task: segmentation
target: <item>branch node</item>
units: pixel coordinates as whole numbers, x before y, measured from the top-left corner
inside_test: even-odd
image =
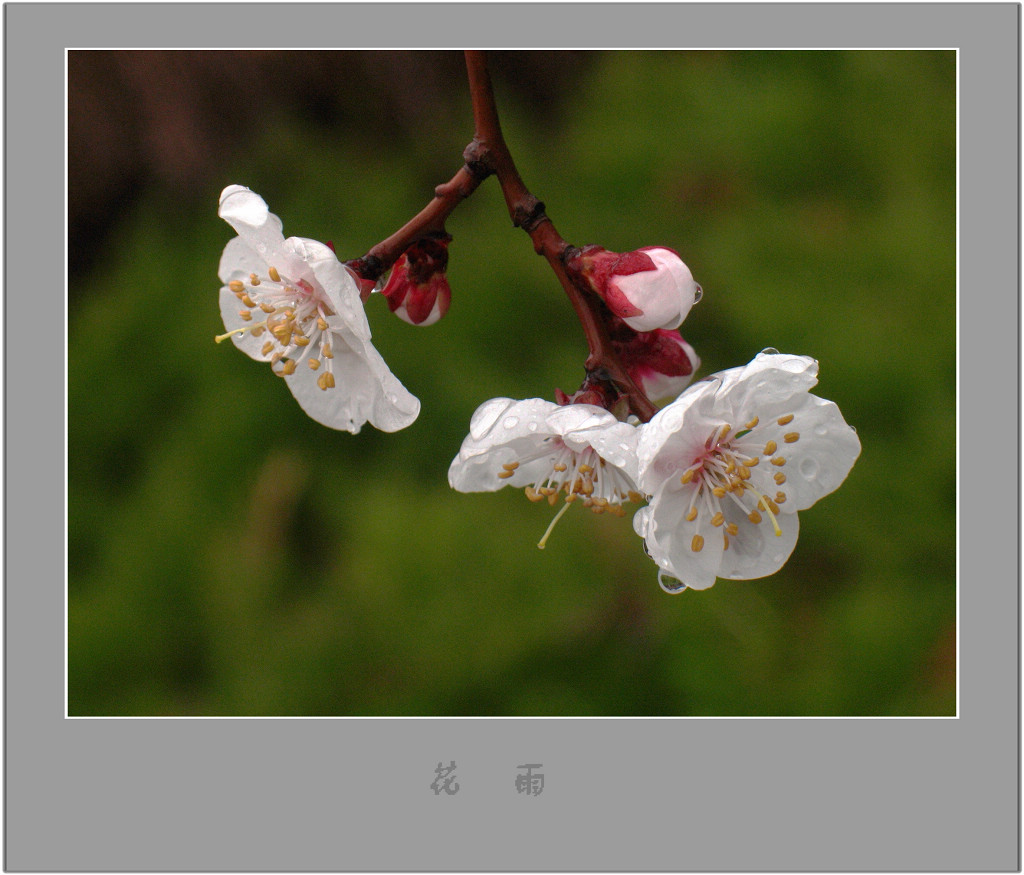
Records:
[[[481,181],[495,173],[490,149],[475,136],[463,153],[466,169],[474,179]]]
[[[515,203],[512,215],[513,225],[522,229],[528,233],[532,233],[542,222],[548,219],[545,213],[545,204],[528,192],[522,199]]]

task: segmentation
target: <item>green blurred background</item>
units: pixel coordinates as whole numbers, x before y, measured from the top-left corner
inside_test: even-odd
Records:
[[[661,243],[679,251],[706,291],[682,329],[704,361],[699,375],[745,363],[767,346],[820,359],[819,395],[834,400],[861,435],[863,453],[844,486],[801,515],[801,537],[787,566],[771,577],[668,596],[627,519],[567,513],[543,552],[534,547],[553,513],[515,491],[465,496],[448,490],[446,473],[477,405],[492,396],[547,397],[580,384],[585,345],[569,303],[524,233],[511,227],[497,184],[490,179],[450,217],[452,308],[439,325],[417,329],[391,317],[379,296],[367,304],[376,346],[424,407],[416,424],[397,434],[333,432],[306,419],[283,383],[228,344],[218,346],[217,259],[233,231],[215,215],[220,188],[238,182],[261,192],[289,234],[333,241],[342,259],[362,254],[412,216],[459,167],[473,128],[460,53],[72,52],[69,62],[69,317],[68,708],[73,715],[953,715],[956,707],[955,462],[955,55],[951,51],[498,53],[492,70],[505,134],[524,179],[568,241],[622,250]]]

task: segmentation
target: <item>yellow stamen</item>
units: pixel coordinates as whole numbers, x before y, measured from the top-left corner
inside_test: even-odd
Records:
[[[271,305],[265,302],[259,304],[260,309],[265,313],[270,314],[274,312],[275,308]]]
[[[215,336],[215,342],[219,344],[236,333],[237,334],[250,330],[249,326],[244,326],[227,332],[221,335]],[[252,335],[256,336],[255,326],[252,331]]]
[[[580,473],[585,474],[589,474],[593,472],[594,468],[586,464],[581,464],[578,469]]]
[[[774,515],[779,513],[779,509],[777,505],[769,499],[762,495],[752,488],[751,490],[759,499],[758,506],[768,514],[770,519],[776,536],[782,536],[782,531]],[[752,522],[760,522],[760,515],[756,521],[753,518],[757,512],[756,510],[751,513],[750,518]]]
[[[260,282],[259,276],[255,273],[250,273],[250,282],[252,286],[259,286]]]
[[[233,280],[228,284],[231,291],[237,293],[244,291],[244,285],[241,281],[237,280]]]
[[[317,380],[317,384],[320,389],[325,391],[330,388],[334,388],[336,384],[332,373],[328,371],[324,371]]]
[[[320,365],[319,359],[312,358],[308,360],[308,365],[311,370],[317,370]]]
[[[503,470],[498,472],[497,476],[502,479],[507,479],[515,475],[515,470]]]
[[[786,458],[779,456],[771,459],[771,464],[781,467],[786,464]]]
[[[696,507],[692,507],[688,512],[685,517],[686,521],[691,522],[695,520],[698,514]]]
[[[784,492],[780,491],[776,493],[775,500],[778,504],[784,503],[787,497]]]
[[[729,538],[727,534],[723,534],[723,550],[729,550]]]
[[[744,462],[745,466],[749,468],[756,467],[759,462],[759,457],[755,457]]]
[[[798,432],[791,432],[784,435],[784,441],[787,443],[793,443],[799,440],[800,436]]]
[[[318,328],[322,331],[326,331],[328,327],[328,323],[326,321],[323,317],[318,315],[317,318],[317,324]]]
[[[266,355],[270,354],[273,349],[274,345],[272,341],[266,341],[261,349],[261,354]]]
[[[775,441],[768,441],[765,446],[764,451],[764,455],[769,456],[773,455],[777,449],[777,445]]]
[[[329,359],[333,359],[334,357],[332,349],[328,344],[322,347],[321,351],[324,357]]]
[[[280,282],[281,278],[279,273],[275,266],[270,266],[268,272],[270,279],[274,282]]]
[[[638,492],[631,490],[628,493],[628,497],[629,501],[638,503],[645,500],[645,496]]]
[[[759,421],[759,417],[755,416],[752,420],[745,424],[746,429],[753,429],[758,425]]]
[[[711,520],[711,524],[715,527],[719,527],[723,525],[724,521],[724,514],[719,511],[713,516]]]
[[[251,297],[247,293],[242,295],[241,300],[247,307],[252,308],[257,306]]]
[[[788,414],[779,418],[778,418],[777,422],[780,426],[785,425],[792,421],[794,417],[794,414]]]
[[[310,338],[303,335],[298,335],[294,337],[293,342],[297,345],[302,346],[307,346],[310,342]]]
[[[726,526],[726,530],[729,535],[736,536],[738,533],[739,529],[738,525],[734,523],[731,523]]]
[[[726,493],[726,488],[718,486],[711,490],[714,495],[719,498],[724,497]]]
[[[693,552],[699,552],[702,550],[704,543],[704,539],[701,535],[697,534],[693,536],[691,543],[691,548]]]
[[[741,465],[738,471],[738,475],[741,480],[749,480],[751,476],[751,473],[748,467],[744,465]]]
[[[694,469],[689,469],[681,476],[680,480],[681,484],[685,485],[692,481],[695,472]]]
[[[282,367],[282,373],[286,375],[290,375],[294,373],[296,368],[296,364],[295,360],[290,359],[285,361]],[[323,376],[329,376],[326,374],[321,376],[321,380]]]
[[[243,321],[252,321],[252,315],[249,310],[240,310],[239,315]]]
[[[527,486],[524,490],[526,497],[532,502],[536,502],[542,500],[543,496],[539,493],[531,486]]]
[[[506,470],[511,471],[516,470],[519,466],[519,461],[512,461],[514,462],[503,463],[502,467]]]
[[[778,472],[773,475],[773,478],[777,485],[781,485],[785,483],[787,478],[785,474],[781,472]]]
[[[553,470],[560,473],[567,471],[567,465],[563,463],[558,463],[553,466]]]
[[[552,532],[555,525],[569,507],[571,505],[567,502],[562,505],[559,511],[552,520],[541,539],[537,545],[538,549],[545,549],[546,543]]]

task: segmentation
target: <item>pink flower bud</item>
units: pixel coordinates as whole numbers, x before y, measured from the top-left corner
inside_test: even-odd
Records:
[[[676,330],[659,329],[651,332],[635,333],[618,332],[612,336],[612,343],[631,378],[651,401],[658,401],[677,397],[690,382],[701,361],[692,348]]]
[[[451,292],[445,273],[448,259],[447,247],[451,237],[424,238],[411,245],[397,260],[389,278],[381,293],[386,298],[391,311],[410,324],[423,326],[435,323],[447,312],[450,304]]]
[[[663,247],[646,247],[624,254],[614,253],[594,244],[583,248],[577,256],[569,260],[568,268],[583,277],[593,291],[601,297],[613,313],[621,318],[635,331],[646,332],[661,329],[675,329],[682,323],[694,303],[700,299],[702,291],[686,265],[673,250]]]

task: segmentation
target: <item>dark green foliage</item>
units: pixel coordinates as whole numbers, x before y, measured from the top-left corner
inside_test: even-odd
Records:
[[[153,195],[124,220],[115,249],[75,294],[69,329],[69,710],[75,715],[948,715],[955,709],[955,60],[953,52],[607,53],[556,124],[538,125],[497,87],[504,129],[523,176],[567,240],[623,250],[660,243],[678,250],[706,291],[682,329],[703,359],[701,374],[745,363],[765,346],[813,356],[822,362],[818,394],[837,402],[863,441],[863,454],[843,488],[801,515],[801,535],[791,562],[776,576],[669,597],[628,520],[568,512],[543,552],[534,547],[554,512],[509,489],[489,496],[450,492],[445,475],[477,404],[497,395],[552,397],[555,385],[571,393],[583,378],[584,339],[558,283],[522,233],[511,228],[497,185],[490,179],[450,219],[452,308],[441,324],[422,330],[393,319],[378,297],[368,307],[377,347],[424,407],[417,423],[395,435],[333,433],[305,418],[282,382],[225,343],[218,347],[217,262],[231,231],[215,214],[219,186],[196,194],[188,222]],[[463,130],[445,126],[428,141],[372,152],[348,135],[284,118],[221,182],[246,184],[264,195],[290,234],[332,240],[343,258],[362,254],[427,202],[420,161],[455,170],[472,129],[468,115]]]

